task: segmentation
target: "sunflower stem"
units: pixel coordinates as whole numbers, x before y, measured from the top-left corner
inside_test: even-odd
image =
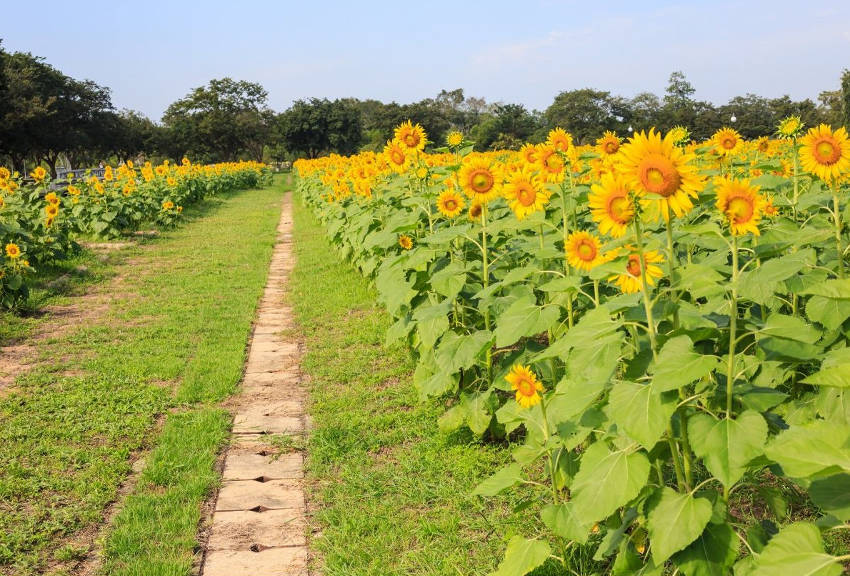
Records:
[[[735,351],[737,324],[737,292],[738,270],[738,255],[737,236],[733,234],[731,247],[732,267],[731,288],[729,301],[730,312],[729,348],[728,352],[726,394],[726,419],[731,418],[733,399],[733,390]]]
[[[633,219],[640,269],[640,277],[644,307],[647,320],[647,329],[653,361],[657,363],[658,357],[655,328],[652,310],[652,304],[650,300],[645,270],[646,264],[642,234],[639,214]],[[668,420],[667,427],[667,441],[669,446],[678,488],[681,493],[686,491],[687,485],[682,466],[678,443],[675,438],[672,423]]]
[[[482,256],[482,282],[485,289],[489,287],[489,269],[487,243],[487,208],[486,203],[481,206],[482,240],[481,246]],[[486,360],[487,380],[489,386],[492,382],[492,346],[487,349]],[[490,314],[489,307],[485,304],[484,314],[485,328],[489,333],[490,330]]]
[[[835,226],[835,235],[837,247],[838,265],[838,275],[842,280],[845,276],[843,261],[842,221],[841,220],[839,199],[838,192],[838,184],[837,179],[833,179],[833,214]]]
[[[799,190],[798,173],[799,169],[798,165],[799,159],[798,161],[797,141],[795,136],[792,143],[793,172],[792,176],[793,184],[793,200],[792,204],[793,206],[794,220],[797,221],[797,209],[799,194]]]
[[[569,231],[568,218],[566,203],[566,192],[565,187],[561,185],[562,214],[563,230],[563,245],[564,255],[563,253],[564,262],[565,276],[568,277],[571,275],[567,252]],[[572,328],[574,322],[573,313],[572,294],[567,294],[567,301],[568,328]]]
[[[556,505],[559,501],[559,497],[556,484],[556,464],[552,457],[552,453],[551,450],[547,450],[547,458],[548,458],[553,501]],[[549,424],[547,414],[545,407],[545,399],[541,399],[540,406],[541,406],[543,429],[544,445],[548,443],[549,435]]]

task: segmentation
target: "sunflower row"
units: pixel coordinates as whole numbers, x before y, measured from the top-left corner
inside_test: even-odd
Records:
[[[567,131],[554,129],[543,144],[527,144],[517,152],[477,153],[459,132],[450,134],[445,145],[426,152],[426,133],[412,122],[401,125],[382,152],[296,161],[301,196],[311,205],[341,253],[374,280],[380,301],[396,319],[386,338],[406,341],[418,359],[413,379],[423,398],[435,398],[447,407],[438,424],[443,431],[509,440],[514,461],[480,484],[475,493],[488,498],[513,489],[538,511],[539,523],[508,539],[499,575],[522,575],[547,562],[564,565],[565,573],[682,574],[838,574],[848,557],[840,536],[850,517],[843,495],[850,491],[846,446],[850,440],[850,282],[846,276],[850,142],[844,129],[817,126],[808,130],[792,116],[778,125],[776,138],[744,141],[733,128],[723,128],[707,142],[692,142],[686,128],[636,133],[625,141],[609,131],[593,145],[576,145]],[[801,494],[804,502],[792,521],[787,506]]]
[[[22,176],[0,166],[0,246],[4,247],[0,260],[0,305],[11,308],[26,299],[30,282],[38,268],[73,253],[77,248],[74,237],[114,237],[139,229],[142,225],[174,226],[179,219],[185,206],[217,193],[261,185],[267,174],[263,165],[255,162],[240,162],[209,165],[196,165],[185,159],[179,164],[164,163],[155,166],[148,162],[137,168],[130,161],[117,167],[107,166],[102,177],[85,174],[69,174],[61,186],[52,185],[45,168],[38,166],[31,173],[32,183],[24,185]]]

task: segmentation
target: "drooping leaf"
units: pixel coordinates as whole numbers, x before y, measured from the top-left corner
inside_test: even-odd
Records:
[[[736,419],[723,418],[719,420],[705,414],[697,414],[688,420],[688,432],[692,448],[695,454],[703,459],[706,468],[728,488],[735,484],[744,474],[750,461],[763,453],[768,431],[767,423],[758,412],[748,410],[739,415]]]
[[[663,401],[660,393],[654,391],[650,385],[636,383],[624,381],[618,381],[610,392],[609,401],[609,413],[614,422],[632,438],[638,441],[646,450],[651,450],[664,433],[676,408],[676,401]]]
[[[769,458],[780,464],[785,474],[794,478],[804,478],[825,472],[850,472],[850,452],[847,448],[850,437],[850,426],[834,422],[818,421],[810,424],[793,426],[782,432],[767,445],[765,452]]]
[[[586,525],[582,523],[576,512],[575,507],[571,501],[565,503],[551,504],[544,507],[541,511],[541,518],[545,526],[555,534],[560,537],[569,540],[573,540],[581,544],[586,543],[592,523]]]
[[[726,576],[731,572],[729,571],[737,556],[740,543],[732,528],[727,524],[715,524],[709,523],[699,537],[691,544],[673,557],[675,564],[685,576]]]
[[[842,473],[813,481],[809,488],[809,495],[814,503],[828,513],[843,521],[850,521],[850,474]]]
[[[557,321],[560,313],[558,308],[554,306],[540,307],[533,298],[523,298],[513,303],[499,315],[495,332],[496,346],[501,347],[512,345],[522,337],[533,336],[547,330]]]
[[[661,565],[675,553],[683,549],[696,540],[702,533],[712,516],[712,504],[708,499],[680,493],[668,487],[660,489],[660,495],[648,515],[647,527],[649,531],[653,562],[657,565]]]
[[[650,369],[653,373],[652,386],[656,392],[675,390],[702,378],[716,368],[719,362],[718,357],[699,354],[693,350],[693,344],[686,334],[669,339],[664,345],[659,353],[658,360]]]
[[[523,481],[522,468],[520,464],[511,464],[504,467],[491,476],[480,483],[473,491],[473,495],[489,496],[493,496]]]
[[[551,549],[547,543],[539,540],[532,540],[526,539],[521,536],[515,536],[509,541],[504,557],[497,570],[491,573],[491,576],[523,576],[543,564],[551,554]]]
[[[779,533],[770,540],[753,563],[753,568],[748,576],[838,576],[844,571],[833,556],[825,553],[820,532],[814,524],[800,522],[782,528]]]

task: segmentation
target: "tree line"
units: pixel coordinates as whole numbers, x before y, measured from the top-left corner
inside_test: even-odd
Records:
[[[780,118],[798,114],[806,124],[850,125],[850,70],[843,71],[839,89],[821,92],[817,99],[793,100],[788,96],[766,98],[753,94],[735,97],[722,106],[695,99],[695,89],[682,72],[673,72],[662,97],[646,91],[630,98],[591,88],[562,91],[544,111],[530,110],[521,104],[491,102],[464,94],[463,89],[443,90],[435,97],[408,104],[386,103],[376,100],[314,98],[295,101],[289,109],[278,113],[268,107],[268,93],[260,84],[226,78],[212,80],[170,105],[158,123],[132,110],[115,110],[109,89],[90,81],[71,78],[32,53],[5,52],[0,42],[0,162],[21,170],[41,162],[55,175],[58,164],[79,168],[110,159],[121,161],[142,157],[179,159],[185,156],[205,162],[245,159],[281,161],[330,153],[350,154],[362,150],[381,150],[398,124],[409,119],[423,125],[431,140],[439,145],[450,130],[460,130],[481,149],[515,149],[525,142],[541,142],[552,127],[560,126],[570,131],[579,143],[591,143],[609,129],[622,135],[654,126],[664,131],[678,124],[687,127],[695,140],[705,139],[722,126],[733,125],[746,139],[772,134]]]

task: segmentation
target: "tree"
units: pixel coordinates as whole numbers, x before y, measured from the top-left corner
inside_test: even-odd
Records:
[[[661,101],[656,95],[649,92],[643,92],[638,94],[629,101],[628,105],[630,112],[630,124],[635,131],[647,130],[651,127],[656,126],[660,123],[662,106]]]
[[[294,154],[315,158],[323,153],[332,152],[343,154],[350,154],[357,151],[362,141],[362,133],[363,123],[360,109],[350,101],[312,98],[308,101],[304,100],[295,101],[292,107],[277,117],[276,133],[280,135],[284,148]]]
[[[753,94],[734,97],[724,106],[718,108],[719,116],[724,124],[728,124],[733,114],[736,119],[734,127],[744,138],[753,139],[771,134],[776,131],[776,126],[780,118],[776,117],[770,100]]]
[[[545,112],[546,119],[550,127],[560,126],[573,134],[579,144],[583,144],[591,142],[602,135],[605,130],[623,131],[628,122],[631,113],[628,101],[620,97],[613,96],[608,92],[586,88],[583,89],[561,92]]]
[[[682,125],[693,129],[696,119],[696,106],[692,97],[695,93],[695,89],[687,80],[684,73],[680,71],[676,71],[670,74],[668,85],[663,100],[664,104],[658,127],[665,131],[676,125]]]
[[[841,78],[842,110],[843,122],[844,126],[850,129],[850,69],[845,69],[842,74]]]
[[[196,88],[188,95],[170,105],[163,116],[163,122],[169,130],[174,143],[170,152],[180,151],[176,156],[187,154],[206,161],[237,160],[242,154],[261,161],[263,148],[270,132],[272,116],[267,107],[267,92],[260,84],[244,81],[237,81],[227,78],[211,80],[208,85]]]

